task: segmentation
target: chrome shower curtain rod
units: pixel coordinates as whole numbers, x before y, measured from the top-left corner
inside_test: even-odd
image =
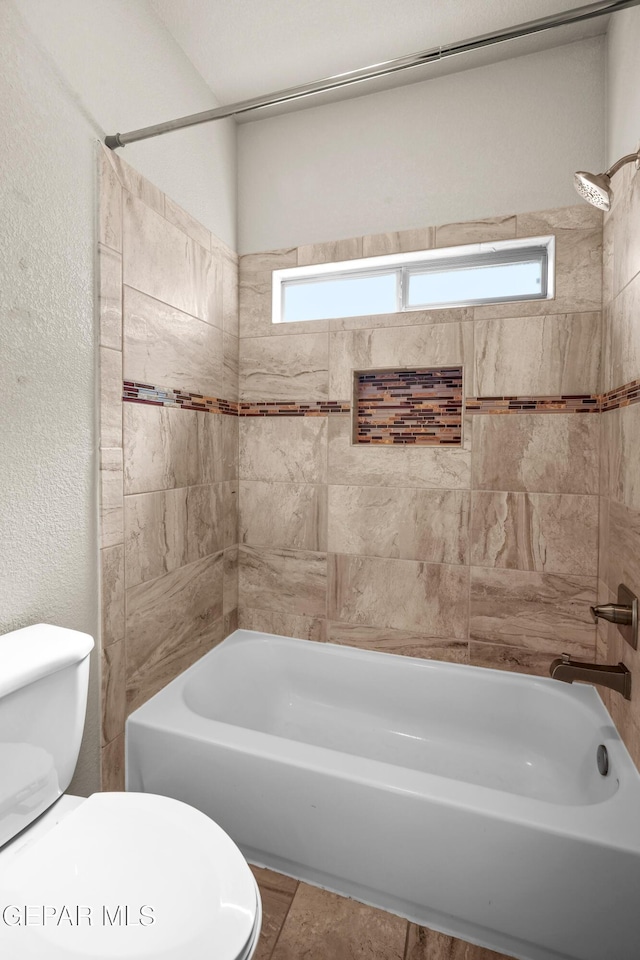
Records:
[[[317,94],[429,64],[485,47],[531,35],[558,27],[588,20],[640,4],[640,0],[609,0],[609,2],[596,2],[550,16],[526,22],[496,33],[479,36],[460,42],[430,49],[317,81],[285,89],[269,95],[252,98],[133,131],[105,137],[105,145],[112,149],[184,128],[306,98]]]

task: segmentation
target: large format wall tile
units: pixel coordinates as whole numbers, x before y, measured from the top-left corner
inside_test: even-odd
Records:
[[[625,186],[623,203],[614,211],[613,242],[613,295],[617,296],[620,292],[640,271],[640,230],[638,226],[640,222],[640,177],[631,165],[623,173]]]
[[[327,493],[326,486],[307,484],[242,480],[240,484],[239,513],[239,542],[251,545],[299,550],[326,551],[327,507]]]
[[[125,675],[125,640],[120,640],[102,649],[101,675],[102,725],[102,744],[105,745],[123,733],[126,714]]]
[[[134,709],[166,682],[222,638],[223,554],[219,553],[182,567],[160,578],[129,588],[126,596],[127,662],[128,709]]]
[[[470,494],[466,491],[432,490],[388,487],[331,485],[329,489],[329,523],[328,548],[330,552],[443,563],[463,564],[467,561]]]
[[[297,266],[297,248],[245,255],[239,259],[239,284],[240,336],[244,338],[268,336],[271,334],[272,298],[272,271]],[[276,325],[286,327],[286,324]]]
[[[606,569],[600,572],[600,576],[604,577],[610,590],[617,594],[618,584],[623,583],[640,597],[640,510],[631,508],[614,500],[609,502],[607,540],[607,560]]]
[[[420,449],[408,446],[399,447],[360,445],[351,443],[351,418],[342,416],[331,416],[328,425],[328,479],[331,484],[340,484],[457,489],[468,488],[470,484],[471,464],[471,431],[468,420],[464,425],[464,446],[454,448],[424,447]]]
[[[209,306],[209,288],[208,273],[211,268],[211,254],[179,229],[146,205],[132,196],[125,196],[123,219],[123,283],[195,317],[207,319]]]
[[[585,577],[477,567],[471,567],[470,640],[498,643],[541,651],[552,651],[560,655],[565,649],[586,659],[593,659],[595,654],[595,628],[589,607],[596,603],[596,577]]]
[[[239,365],[241,389],[240,394],[242,400],[276,400],[306,402],[326,399],[328,394],[328,333],[309,333],[301,335],[240,339]]]
[[[125,493],[131,494],[196,484],[200,480],[197,418],[212,420],[222,420],[214,415],[182,410],[178,408],[147,406],[134,403],[124,403],[124,435]]]
[[[478,321],[475,326],[475,348],[473,396],[586,394],[599,392],[600,312],[568,315],[502,319]]]
[[[98,229],[99,243],[119,252],[122,252],[122,215],[123,193],[121,182],[108,155],[112,152],[100,144],[98,148],[98,161],[99,183],[100,187]]]
[[[123,505],[123,452],[121,448],[103,448],[100,452],[100,547],[108,547],[122,543],[124,538]]]
[[[326,481],[328,417],[268,417],[241,417],[239,421],[239,466],[240,478],[244,480],[259,480],[322,483]]]
[[[362,242],[362,257],[369,257],[425,250],[434,247],[435,229],[430,227],[420,229],[415,229],[364,236]]]
[[[619,294],[610,304],[604,315],[604,334],[605,358],[602,385],[604,391],[614,389],[626,383],[640,378],[640,325],[637,320],[640,315],[640,273]]]
[[[122,447],[122,355],[120,351],[100,346],[99,354],[100,362],[100,447]]]
[[[302,551],[271,550],[244,545],[239,547],[239,576],[240,606],[282,613],[322,618],[326,617],[326,590],[327,562],[325,554]]]
[[[373,627],[333,621],[328,622],[327,639],[331,642],[374,651],[459,663],[468,663],[468,645],[466,640],[435,637],[409,631],[387,627]]]
[[[325,641],[325,628],[326,622],[324,618],[294,614],[275,609],[263,609],[247,606],[243,603],[239,611],[238,628],[278,635],[321,642]]]
[[[126,286],[124,290],[123,325],[124,347],[124,379],[217,397],[223,397],[223,335],[220,329]]]
[[[328,615],[330,619],[349,623],[406,630],[434,637],[466,639],[467,630],[468,568],[461,566],[330,554],[329,559],[329,594]]]
[[[443,324],[334,332],[330,334],[329,358],[330,362],[329,399],[339,401],[350,401],[353,393],[353,371],[389,367],[423,367],[466,364],[471,368],[473,349],[473,323],[447,323]]]
[[[117,350],[122,350],[122,260],[121,255],[101,244],[98,253],[98,283],[100,342],[101,346]]]
[[[165,195],[164,202],[164,217],[208,251],[211,247],[211,232],[201,224],[185,210],[176,203],[169,197]]]
[[[334,241],[329,241],[322,243],[309,244],[298,247],[297,258],[297,264],[301,266],[313,264],[332,263],[360,258],[363,256],[363,241],[361,237],[357,237]]]
[[[478,566],[502,567],[551,573],[568,573],[594,577],[597,572],[598,520],[598,497],[591,496],[497,492],[476,492],[472,495],[470,564]]]
[[[603,416],[603,449],[608,461],[608,490],[610,498],[635,510],[640,510],[640,472],[638,468],[638,450],[640,450],[640,404],[635,404],[607,412]]]
[[[124,611],[125,583],[124,545],[121,543],[101,550],[101,585],[102,601],[101,638],[103,647],[122,639],[125,634]]]
[[[504,216],[471,221],[441,225],[436,227],[435,246],[440,247],[454,246],[487,241],[513,239],[516,235],[516,216]]]
[[[435,325],[445,323],[461,323],[474,320],[474,311],[473,307],[454,308],[437,308],[426,310],[406,311],[388,314],[379,314],[337,318],[332,318],[329,322],[329,329],[334,332],[375,328],[391,328],[413,326]]]
[[[473,417],[473,489],[504,490],[534,492],[594,494],[598,492],[598,465],[599,417],[591,414],[510,415],[499,416],[481,415]]]

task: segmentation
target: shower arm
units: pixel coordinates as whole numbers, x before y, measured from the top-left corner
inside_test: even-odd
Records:
[[[404,70],[426,65],[489,46],[535,34],[549,29],[580,22],[606,15],[640,4],[640,0],[603,0],[546,17],[526,22],[496,33],[483,35],[453,44],[437,47],[317,81],[285,89],[272,94],[253,98],[128,132],[105,137],[105,145],[112,149],[187,127],[240,115],[245,113],[295,101],[325,92],[400,72]],[[628,157],[618,163],[628,162]]]
[[[632,162],[640,163],[640,148],[637,152],[626,155],[614,163],[603,175],[610,179],[616,173],[625,165]]]

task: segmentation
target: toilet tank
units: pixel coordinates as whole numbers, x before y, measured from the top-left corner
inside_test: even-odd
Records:
[[[45,811],[68,787],[75,769],[84,726],[88,688],[89,656],[95,642],[88,634],[45,624],[38,624],[0,636],[0,847]]]

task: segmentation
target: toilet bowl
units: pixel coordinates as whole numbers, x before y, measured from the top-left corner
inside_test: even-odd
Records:
[[[206,815],[180,801],[147,793],[97,793],[85,799],[61,794],[74,767],[79,743],[77,720],[61,729],[60,708],[71,692],[86,691],[86,670],[79,673],[93,644],[90,638],[67,631],[49,634],[44,649],[50,660],[47,668],[33,669],[33,656],[44,652],[38,628],[28,628],[16,644],[16,634],[0,637],[0,844],[0,938],[0,956],[18,960],[70,960],[75,959],[249,960],[255,952],[261,927],[261,904],[257,884],[241,852],[226,833]],[[76,751],[72,765],[68,764],[68,749]],[[32,639],[31,658],[24,649]],[[25,681],[25,664],[29,665],[29,679]]]

